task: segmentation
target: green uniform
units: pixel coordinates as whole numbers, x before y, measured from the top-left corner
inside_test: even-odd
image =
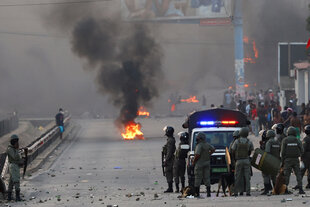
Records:
[[[282,164],[284,167],[284,175],[286,179],[286,184],[288,187],[291,172],[293,168],[297,181],[299,187],[302,187],[302,179],[300,169],[299,159],[298,159],[303,153],[303,147],[301,141],[294,136],[292,135],[287,136],[282,142],[281,151],[281,158]]]
[[[277,139],[273,138],[270,138],[267,142],[266,144],[265,151],[273,156],[278,158],[280,161],[280,143]],[[276,179],[276,175],[268,175],[268,179],[269,181],[267,182],[270,182],[270,178],[272,181],[274,187],[275,185]]]
[[[234,192],[236,196],[238,193],[243,191],[243,185],[242,183],[244,178],[245,183],[246,193],[250,195],[250,190],[251,184],[250,186],[251,166],[249,157],[254,148],[253,144],[249,139],[242,137],[239,138],[239,139],[235,141],[232,147],[232,151],[234,152],[234,156],[236,160],[235,175],[235,187]]]
[[[200,187],[203,179],[205,185],[208,187],[210,186],[210,155],[211,151],[213,151],[216,149],[211,145],[209,144],[204,140],[198,143],[195,149],[195,155],[201,155],[195,164],[194,172],[195,176],[195,187]]]
[[[165,157],[165,172],[166,178],[168,183],[172,183],[173,181],[173,170],[174,158],[175,158],[174,154],[176,149],[175,144],[175,138],[173,137],[169,137],[167,138],[167,142],[164,146],[163,149]]]
[[[308,170],[308,174],[307,178],[308,186],[310,183],[310,135],[307,135],[303,140],[302,142],[303,146],[304,152],[301,157],[301,159],[304,163],[305,167],[301,170],[301,176],[302,178],[307,170]]]
[[[13,186],[15,186],[15,191],[20,191],[20,167],[23,163],[23,160],[18,150],[18,149],[15,148],[10,144],[7,149],[7,153],[9,164],[9,172],[10,176],[9,181],[8,192],[12,192],[13,190]]]

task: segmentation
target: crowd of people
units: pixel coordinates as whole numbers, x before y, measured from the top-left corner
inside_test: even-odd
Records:
[[[297,137],[300,138],[300,134],[303,132],[302,128],[310,123],[310,101],[308,104],[302,103],[300,107],[297,107],[297,101],[296,97],[291,97],[288,105],[283,108],[280,105],[280,92],[274,92],[271,88],[265,91],[261,90],[257,92],[250,93],[246,93],[246,102],[238,95],[234,91],[230,90],[225,92],[224,97],[224,103],[223,107],[232,109],[236,109],[246,114],[251,122],[250,131],[256,136],[258,136],[260,131],[264,129],[271,129],[275,124],[282,123],[284,124],[285,128],[292,126],[296,128],[297,132]]]

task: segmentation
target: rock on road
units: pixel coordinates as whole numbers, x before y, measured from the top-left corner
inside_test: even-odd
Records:
[[[262,178],[260,172],[255,170],[252,179],[252,197],[216,197],[214,192],[211,198],[197,199],[177,199],[178,194],[165,194],[161,193],[168,187],[162,174],[161,161],[161,148],[165,141],[162,129],[167,124],[176,127],[177,132],[183,129],[179,128],[185,118],[172,118],[160,119],[150,118],[138,120],[142,123],[142,130],[145,134],[146,140],[125,141],[120,138],[120,134],[115,127],[112,119],[100,120],[78,120],[82,127],[79,134],[75,137],[65,141],[57,150],[62,151],[56,159],[50,156],[52,161],[50,165],[46,164],[36,173],[22,181],[21,189],[26,201],[17,203],[9,203],[10,206],[102,206],[112,205],[125,206],[201,206],[273,206],[305,206],[310,204],[310,198],[292,195],[288,196],[259,196],[260,192],[255,190],[262,187]],[[296,185],[295,176],[291,176],[291,186]],[[205,187],[201,185],[202,196],[205,197]],[[281,200],[292,197],[293,201],[280,202]],[[212,190],[217,189],[217,184],[212,186]]]

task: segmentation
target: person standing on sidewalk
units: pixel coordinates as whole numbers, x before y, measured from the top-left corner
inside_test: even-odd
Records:
[[[60,108],[59,111],[59,113],[55,116],[56,124],[59,128],[60,132],[60,137],[62,140],[62,135],[64,131],[64,112],[62,108]]]

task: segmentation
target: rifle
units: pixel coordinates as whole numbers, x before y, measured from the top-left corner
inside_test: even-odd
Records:
[[[162,166],[163,176],[166,176],[165,169],[165,152],[163,147],[162,154]]]
[[[24,148],[25,159],[24,162],[23,176],[23,180],[26,172],[28,161],[28,148]]]

